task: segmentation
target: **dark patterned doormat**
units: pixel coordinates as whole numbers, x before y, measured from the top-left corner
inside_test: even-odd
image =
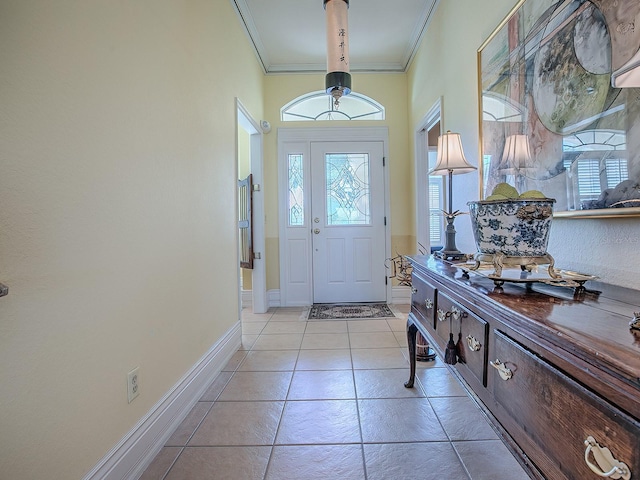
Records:
[[[368,319],[394,317],[396,316],[388,305],[384,303],[366,303],[364,304],[315,304],[311,306],[307,319],[312,320],[349,319]]]

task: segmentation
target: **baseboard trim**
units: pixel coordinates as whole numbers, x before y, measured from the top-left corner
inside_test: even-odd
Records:
[[[267,290],[267,303],[268,307],[280,307],[281,305],[280,290],[278,289]]]
[[[407,286],[394,286],[392,289],[392,295],[391,304],[411,304],[411,288]],[[281,307],[280,293],[280,289],[275,289],[267,291],[268,305],[270,307]],[[243,296],[243,307],[245,304]],[[301,306],[296,304],[291,306]]]
[[[191,369],[107,455],[85,476],[83,480],[112,480],[137,479],[141,475],[211,383],[241,345],[241,326],[239,320]]]
[[[253,296],[252,291],[253,290],[243,290],[245,289],[241,290],[241,304],[243,308],[247,308],[252,307]]]
[[[411,303],[411,288],[407,286],[393,286],[392,289],[392,304],[402,305]]]

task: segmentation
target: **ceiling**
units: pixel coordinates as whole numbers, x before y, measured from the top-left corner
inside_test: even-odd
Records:
[[[326,66],[325,13],[322,0],[231,0],[248,34],[265,73],[325,72]],[[351,72],[404,72],[408,68],[426,28],[433,15],[439,0],[350,0],[348,17]]]

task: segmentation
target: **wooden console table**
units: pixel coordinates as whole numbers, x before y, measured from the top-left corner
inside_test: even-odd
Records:
[[[426,256],[408,257],[413,267],[411,309],[407,323],[407,330],[410,358],[410,377],[405,386],[413,387],[415,376],[416,331],[420,332],[443,358],[451,333],[458,345],[457,362],[452,368],[482,405],[533,478],[555,480],[640,479],[640,331],[629,329],[629,323],[636,312],[640,312],[640,292],[590,281],[581,289],[527,283],[523,284],[506,282],[499,288],[485,275],[465,271],[458,266]]]

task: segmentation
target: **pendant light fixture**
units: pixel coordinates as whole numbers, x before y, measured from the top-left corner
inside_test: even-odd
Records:
[[[323,0],[326,13],[327,27],[326,31],[327,43],[327,73],[325,79],[325,86],[327,94],[333,95],[335,109],[338,109],[340,98],[344,95],[348,95],[351,91],[351,76],[349,72],[349,52],[348,29],[348,14],[349,0]]]

